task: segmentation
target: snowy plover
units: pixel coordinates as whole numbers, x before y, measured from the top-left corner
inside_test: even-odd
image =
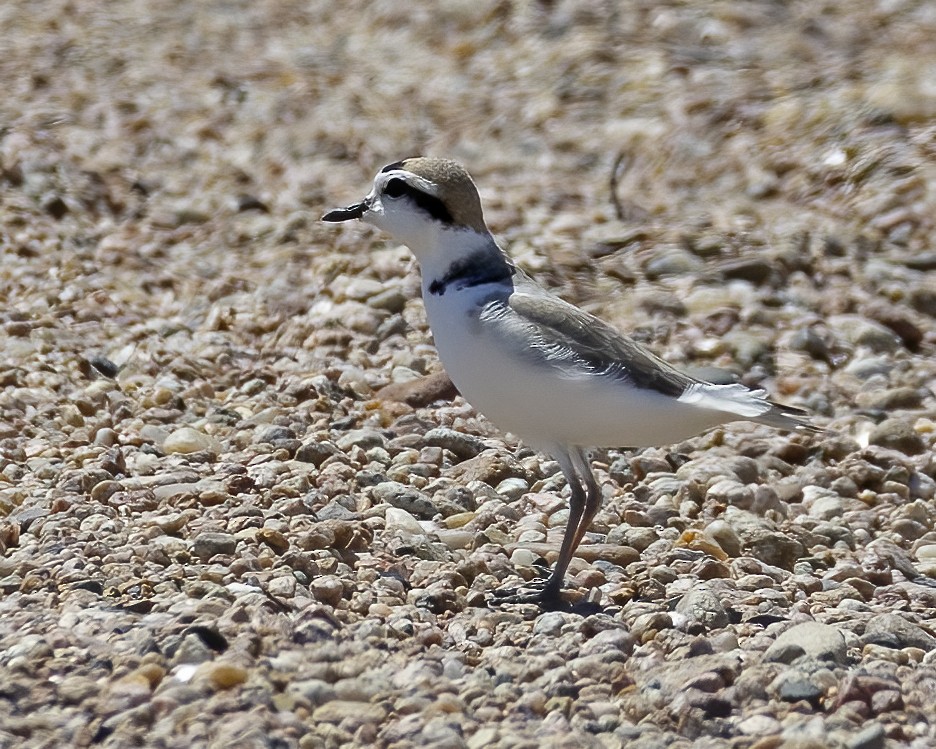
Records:
[[[431,158],[411,158],[383,167],[363,202],[327,213],[322,220],[332,222],[360,219],[379,228],[410,248],[421,266],[423,300],[439,356],[450,377],[468,402],[498,426],[556,459],[571,489],[568,523],[555,568],[537,598],[545,606],[561,605],[560,593],[568,564],[600,506],[601,494],[586,451],[587,447],[639,447],[668,445],[734,420],[749,420],[787,430],[816,431],[802,410],[770,402],[763,390],[752,390],[740,384],[714,385],[682,373],[606,323],[546,291],[512,263],[487,229],[477,188],[466,170],[454,161]]]

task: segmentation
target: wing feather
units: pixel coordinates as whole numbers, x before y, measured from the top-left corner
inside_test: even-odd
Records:
[[[622,334],[596,317],[534,286],[530,279],[515,277],[515,287],[510,295],[489,300],[480,314],[484,323],[498,326],[500,334],[512,340],[518,350],[528,350],[544,362],[559,367],[572,376],[611,376],[640,388],[653,390],[672,397],[680,397],[690,386],[702,382],[671,366],[634,340]]]

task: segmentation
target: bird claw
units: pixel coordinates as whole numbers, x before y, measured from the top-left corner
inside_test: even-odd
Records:
[[[598,604],[585,599],[575,602],[568,600],[562,596],[562,592],[549,585],[549,580],[536,580],[524,584],[517,588],[502,588],[492,591],[489,602],[494,605],[505,604],[511,605],[516,604],[535,605],[544,611],[561,611],[581,614],[585,615],[598,612],[602,609]]]

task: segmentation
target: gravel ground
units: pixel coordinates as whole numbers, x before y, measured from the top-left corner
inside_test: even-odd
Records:
[[[386,747],[883,748],[936,746],[936,359],[936,4],[925,2],[392,2],[6,0],[0,10],[0,570],[0,747]],[[567,490],[555,464],[495,430],[450,389],[430,343],[411,255],[364,226],[322,226],[322,211],[360,198],[380,165],[418,152],[463,160],[479,182],[492,229],[543,283],[651,344],[677,365],[726,370],[812,412],[827,432],[814,438],[738,424],[665,449],[595,454],[606,502],[572,568],[573,594],[600,603],[591,615],[489,604],[491,591],[539,576],[562,536]]]

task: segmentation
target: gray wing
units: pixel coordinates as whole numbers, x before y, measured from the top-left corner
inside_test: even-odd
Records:
[[[509,339],[515,339],[514,344],[544,362],[586,376],[602,375],[618,378],[640,388],[653,390],[669,396],[678,397],[691,385],[701,381],[679,371],[636,342],[594,316],[554,296],[534,285],[531,279],[515,277],[515,289],[509,296],[489,300],[480,314],[484,322],[499,327],[499,333]]]

